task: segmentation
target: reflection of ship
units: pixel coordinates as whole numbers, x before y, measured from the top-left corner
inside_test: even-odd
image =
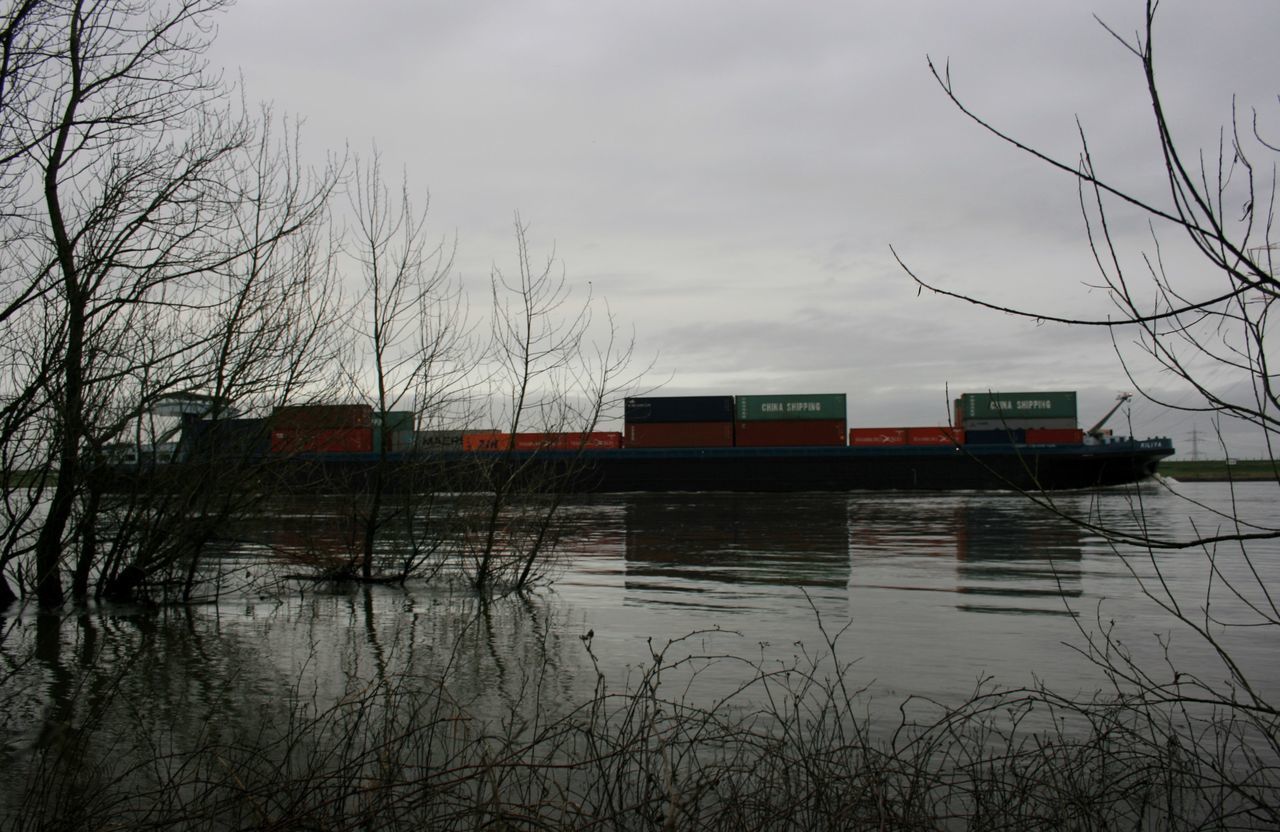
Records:
[[[992,495],[939,496],[929,511],[919,499],[903,496],[868,499],[851,512],[850,533],[855,586],[866,589],[956,594],[955,606],[966,611],[1021,614],[1068,614],[1062,599],[1081,596],[1081,564],[1084,549],[1083,530],[1070,520],[1047,512],[1028,512],[1023,501]],[[942,559],[954,562],[954,569],[940,568]]]
[[[971,505],[964,508],[956,518],[958,591],[974,597],[960,605],[970,611],[1052,614],[1067,614],[1061,599],[1081,596],[1082,532],[1079,525],[1046,513],[1029,517],[1022,506]]]
[[[626,556],[628,580],[675,578],[686,581],[747,585],[845,588],[849,573],[848,500],[844,496],[821,494],[796,495],[784,498],[735,494],[705,494],[689,500],[656,495],[633,495],[625,498]]]

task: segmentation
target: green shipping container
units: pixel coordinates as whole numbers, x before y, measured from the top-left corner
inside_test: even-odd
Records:
[[[386,411],[385,416],[375,411],[373,415],[373,447],[375,451],[385,446],[388,451],[398,452],[412,449],[414,426],[416,414],[412,411]]]
[[[844,420],[847,416],[846,394],[806,394],[748,395],[736,397],[735,413],[737,421],[810,420]]]
[[[413,432],[415,425],[415,413],[411,411],[388,411],[383,415],[375,411],[373,415],[373,427],[378,428],[384,428],[387,433],[397,433],[406,431]]]
[[[1013,392],[1009,393],[965,393],[961,398],[963,416],[966,421],[973,419],[1022,419],[1035,418],[1058,419],[1077,419],[1077,396],[1075,392]]]

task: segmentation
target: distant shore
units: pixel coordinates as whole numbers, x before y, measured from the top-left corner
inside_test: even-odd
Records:
[[[1160,474],[1184,482],[1268,481],[1280,479],[1277,475],[1280,466],[1268,460],[1238,460],[1229,464],[1223,460],[1180,460],[1178,461],[1161,461],[1158,469]]]

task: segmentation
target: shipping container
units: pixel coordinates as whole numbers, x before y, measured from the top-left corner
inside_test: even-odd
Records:
[[[187,418],[182,423],[176,457],[181,460],[199,460],[218,459],[227,461],[246,460],[263,456],[270,451],[270,431],[264,419],[227,419],[207,420]]]
[[[463,437],[466,432],[459,430],[428,430],[424,431],[415,431],[413,435],[414,447],[423,450],[461,450],[463,446]],[[492,431],[480,431],[484,432],[494,432]]]
[[[281,406],[274,409],[271,420],[273,430],[371,428],[373,424],[373,409],[367,405],[333,405],[309,404]]]
[[[1025,431],[1025,440],[1027,444],[1054,444],[1077,445],[1083,443],[1083,430],[1078,428],[1064,429],[1030,428]]]
[[[734,422],[702,421],[678,423],[627,423],[625,434],[625,445],[629,448],[727,447],[734,446]]]
[[[966,445],[988,444],[1021,444],[1025,442],[1025,430],[1021,429],[997,430],[973,430],[966,428],[964,432],[964,440]]]
[[[625,420],[627,424],[658,423],[723,422],[734,420],[734,400],[732,396],[682,396],[678,397],[633,397],[625,399]]]
[[[505,433],[468,433],[463,435],[463,449],[469,451],[500,451],[513,449],[519,451],[558,450],[562,451],[619,449],[622,445],[622,434],[618,432],[593,432],[587,433],[519,433],[513,435]]]
[[[734,426],[736,446],[745,447],[845,446],[847,434],[847,422],[843,419],[814,419],[778,420],[769,419],[756,421],[738,421]]]
[[[622,448],[622,432],[591,432],[589,433],[578,433],[556,434],[554,447],[559,450],[613,450]]]
[[[372,415],[372,426],[376,429],[381,428],[386,434],[408,432],[412,433],[415,427],[416,415],[413,411],[388,411],[381,414],[375,411]]]
[[[966,419],[964,425],[966,429],[981,430],[1022,429],[1042,428],[1053,429],[1072,429],[1078,427],[1077,419],[1073,418],[1010,418],[1006,419]]]
[[[845,421],[847,417],[846,394],[790,394],[737,396],[735,409],[736,419],[740,424],[745,422],[814,420],[823,421]]]
[[[462,447],[464,451],[493,451],[506,449],[510,444],[504,439],[510,435],[492,430],[465,432],[462,437]]]
[[[969,419],[1052,418],[1078,418],[1076,392],[1054,392],[968,393],[962,395],[963,416],[967,428]]]
[[[392,433],[406,431],[412,432],[415,426],[416,416],[415,411],[388,411],[384,413],[372,412],[372,423],[374,427],[381,427]]]
[[[853,446],[898,446],[906,444],[906,428],[854,428],[849,430],[849,438],[848,445]]]
[[[374,449],[384,448],[389,452],[404,452],[412,449],[416,414],[411,411],[388,411],[382,414],[375,411],[372,415]]]
[[[964,443],[964,432],[948,426],[938,427],[906,427],[906,444],[918,446],[952,446]]]
[[[349,428],[281,429],[274,425],[271,432],[271,453],[276,454],[321,453],[369,453],[373,451],[373,433],[371,428]]]

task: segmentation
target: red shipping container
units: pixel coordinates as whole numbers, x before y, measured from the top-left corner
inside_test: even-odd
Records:
[[[271,433],[271,452],[277,454],[314,453],[368,453],[373,451],[372,432],[371,428],[336,428],[332,429],[273,429]]]
[[[508,435],[490,431],[471,433],[464,433],[462,437],[462,446],[464,451],[490,451],[503,449],[503,438]]]
[[[720,422],[633,423],[626,424],[625,447],[632,448],[722,447],[731,447],[734,443],[734,422]]]
[[[553,450],[574,451],[578,450],[619,449],[622,445],[622,434],[615,432],[594,432],[590,433],[518,433],[514,435],[503,433],[483,433],[463,434],[463,449],[469,451],[497,451],[513,449],[520,451]]]
[[[906,445],[949,446],[963,444],[963,432],[947,426],[942,427],[910,427],[905,429],[906,435]]]
[[[889,446],[902,445],[906,443],[906,428],[854,428],[849,431],[849,446]]]
[[[1025,432],[1025,443],[1030,444],[1068,444],[1077,445],[1083,443],[1083,431],[1077,428],[1073,429],[1063,428],[1027,428]]]
[[[372,426],[373,407],[366,405],[333,405],[316,404],[312,405],[292,405],[276,407],[271,416],[272,429],[286,430],[320,430],[354,428],[367,428]]]
[[[553,435],[555,438],[552,446],[559,450],[597,450],[620,449],[622,445],[622,434],[618,432],[592,432],[590,433],[569,433]]]
[[[844,419],[828,420],[795,420],[739,421],[735,423],[735,446],[743,447],[845,446],[847,423]]]

